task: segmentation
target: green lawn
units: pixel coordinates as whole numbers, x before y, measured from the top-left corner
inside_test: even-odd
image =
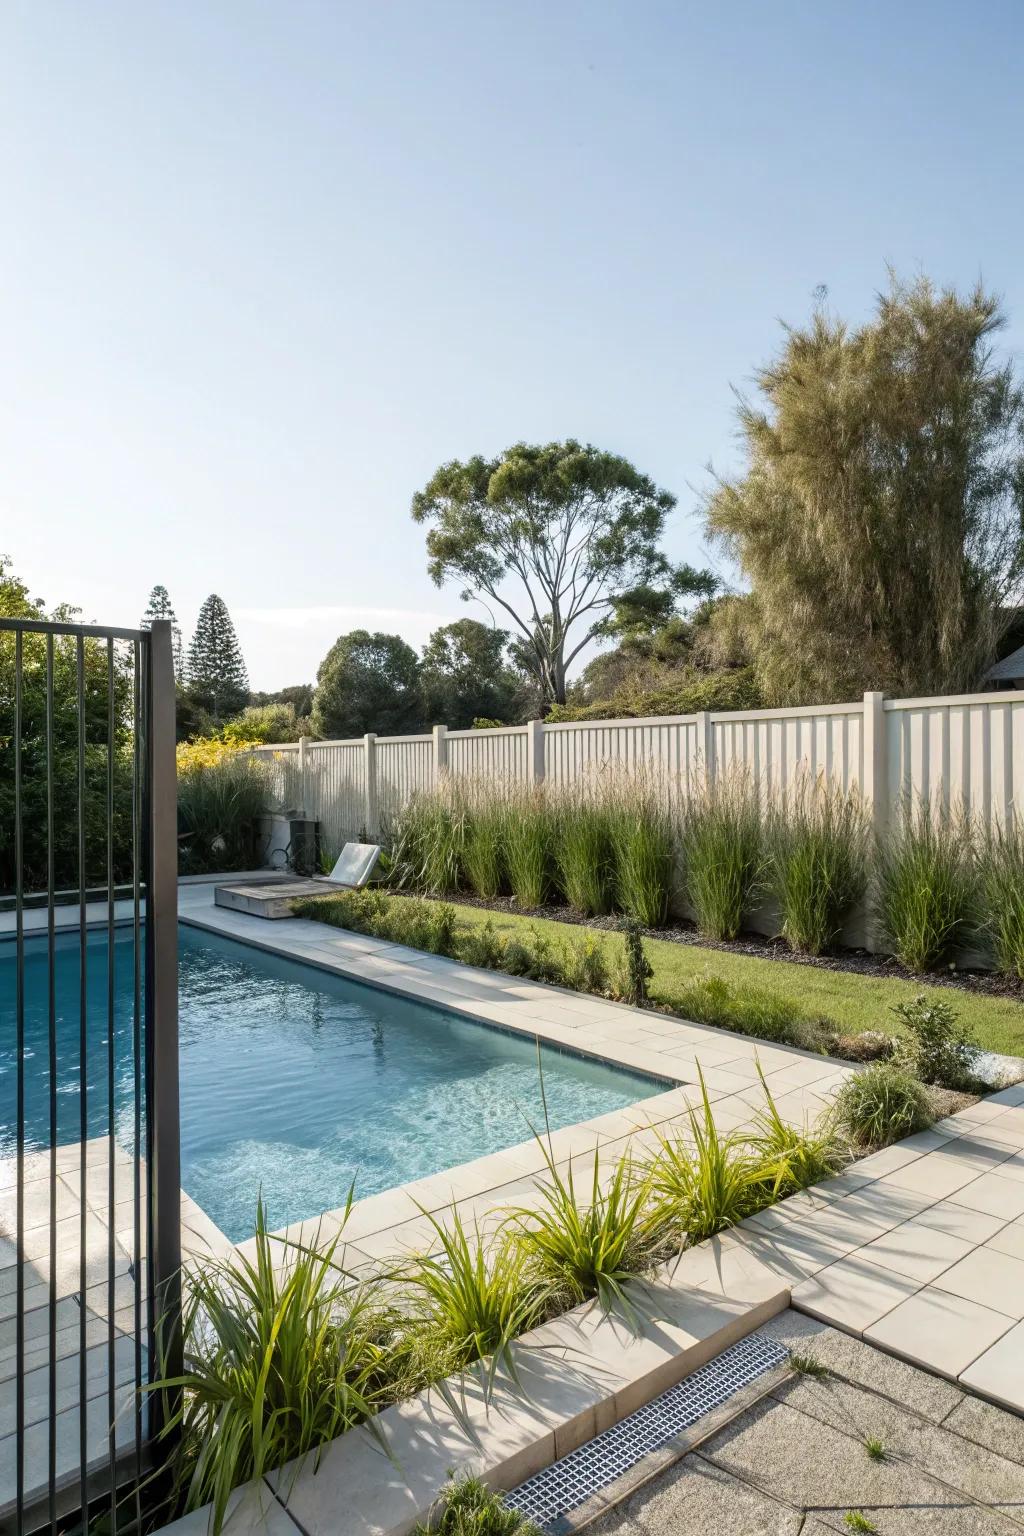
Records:
[[[949,1002],[974,1031],[980,1044],[989,1050],[1024,1056],[1024,1004],[1010,999],[985,996],[903,980],[865,976],[708,949],[666,941],[649,940],[645,943],[654,972],[650,993],[655,1001],[671,1005],[686,981],[702,973],[716,974],[731,983],[755,986],[783,994],[811,1014],[829,1017],[843,1032],[854,1033],[867,1028],[896,1032],[898,1022],[890,1011],[893,1005],[923,992]],[[497,931],[508,935],[532,923],[555,939],[581,931],[558,921],[538,920],[453,903],[466,924],[479,925],[490,919]]]

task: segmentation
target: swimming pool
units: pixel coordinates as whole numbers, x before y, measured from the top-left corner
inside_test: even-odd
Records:
[[[537,1047],[533,1041],[182,925],[179,948],[182,1185],[233,1242],[252,1235],[257,1197],[262,1192],[272,1229],[343,1205],[353,1179],[358,1199],[524,1141],[543,1120]],[[574,1124],[663,1091],[664,1082],[542,1045],[543,1088],[552,1129]],[[57,939],[58,1142],[80,1140],[79,941],[75,933]],[[46,944],[33,938],[26,946],[26,1128],[31,1147],[49,1146]],[[87,1101],[89,1136],[106,1134],[109,1118],[107,1075],[107,935],[90,932],[86,947],[88,1004]],[[132,936],[130,928],[115,931],[115,1133],[128,1149],[133,1137]],[[16,1090],[14,952],[0,944],[0,1156],[14,1151]]]

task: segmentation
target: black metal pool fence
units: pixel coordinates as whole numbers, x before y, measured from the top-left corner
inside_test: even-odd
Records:
[[[0,1126],[0,1274],[0,1381],[10,1442],[0,1458],[0,1526],[13,1531],[126,1530],[138,1516],[138,1486],[157,1464],[153,1443],[175,1415],[175,1397],[144,1391],[156,1375],[181,1372],[181,1266],[178,1086],[175,705],[171,629],[165,621],[141,631],[28,618],[0,618],[0,896],[9,897],[0,925],[4,1036],[0,1043],[0,1072],[14,1080],[9,1122]],[[73,1136],[57,1101],[69,1082],[79,1101]],[[116,958],[131,971],[115,992],[115,928],[123,934]],[[115,1024],[115,1003],[127,990],[129,1019]],[[58,966],[58,949],[73,944],[70,968]],[[96,1074],[97,1029],[105,1059]],[[41,1097],[49,1113],[26,1115]]]

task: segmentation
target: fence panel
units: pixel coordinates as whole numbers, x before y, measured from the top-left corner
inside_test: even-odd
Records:
[[[680,793],[687,793],[698,763],[697,716],[636,720],[605,721],[548,726],[544,730],[545,779],[557,785],[566,786],[582,776],[619,770],[650,770],[678,784]]]
[[[434,744],[432,735],[388,738],[376,738],[374,749],[376,788],[376,818],[370,818],[367,829],[377,833],[391,815],[396,814],[415,792],[431,789],[435,781]]]
[[[502,779],[525,783],[530,777],[528,727],[460,731],[446,733],[447,769],[452,776]]]
[[[780,791],[792,783],[797,773],[822,774],[847,788],[865,784],[863,753],[863,707],[860,703],[816,709],[772,710],[711,714],[711,722],[715,771],[720,774],[735,768],[745,770],[766,790]]]
[[[1012,806],[1024,813],[1024,694],[1006,693],[926,699],[886,701],[883,706],[886,723],[886,777],[890,817],[905,800],[919,796],[950,806],[964,805],[976,819],[979,829],[1005,822]]]
[[[360,741],[307,743],[304,754],[304,774],[298,803],[308,815],[316,817],[321,823],[322,834],[330,852],[337,850],[347,841],[357,839],[367,823],[367,775],[364,742]]]
[[[175,781],[175,700],[170,623],[136,631],[0,618],[0,792],[9,812],[0,841],[0,887],[12,912],[0,946],[0,1180],[2,1203],[0,1322],[7,1341],[0,1367],[5,1410],[0,1431],[0,1526],[4,1531],[117,1529],[116,1503],[132,1482],[137,1490],[150,1471],[164,1404],[141,1390],[160,1372],[175,1377],[181,1370],[180,1283],[181,1258],[177,995],[177,831]],[[119,1511],[124,1526],[138,1513],[138,1492]],[[101,1501],[94,1527],[88,1511]]]

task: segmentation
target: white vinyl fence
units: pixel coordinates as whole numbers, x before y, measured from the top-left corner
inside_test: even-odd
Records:
[[[874,692],[851,704],[548,725],[535,721],[520,727],[453,732],[439,725],[428,735],[269,745],[257,751],[274,765],[280,801],[318,819],[329,846],[363,834],[378,834],[385,821],[416,791],[432,788],[443,774],[563,785],[604,769],[656,771],[684,798],[699,770],[714,775],[742,765],[764,786],[783,790],[799,772],[822,773],[845,787],[859,786],[880,833],[905,798],[918,795],[969,808],[982,828],[1004,820],[1014,802],[1024,813],[1024,693],[999,693],[891,701]]]

